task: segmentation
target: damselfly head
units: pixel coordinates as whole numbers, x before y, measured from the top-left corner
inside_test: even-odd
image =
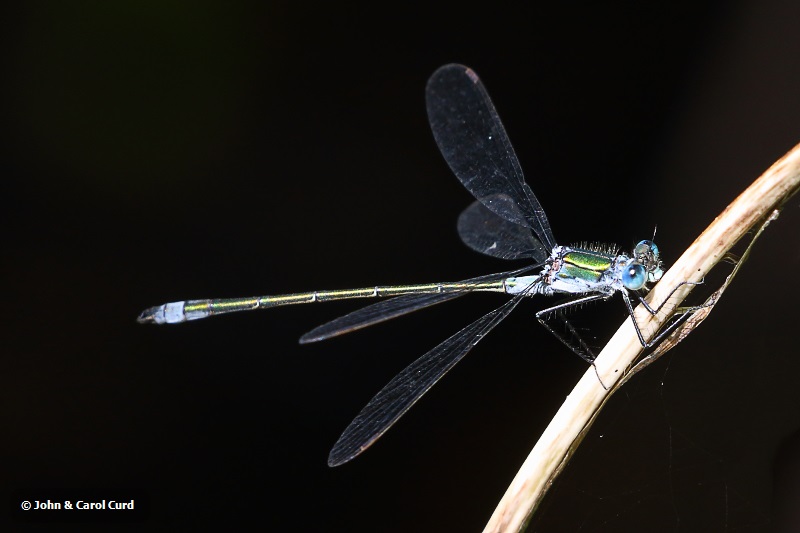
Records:
[[[650,240],[641,240],[634,248],[633,254],[635,261],[641,264],[646,271],[647,282],[653,283],[658,281],[663,275],[662,263],[660,259],[659,250],[656,244]]]

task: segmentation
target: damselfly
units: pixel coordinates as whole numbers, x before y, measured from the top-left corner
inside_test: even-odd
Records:
[[[526,259],[533,263],[521,269],[455,282],[392,286],[379,286],[349,290],[324,290],[274,296],[184,301],[169,303],[144,310],[137,320],[142,323],[178,323],[227,313],[296,304],[348,299],[391,297],[331,321],[302,336],[300,343],[320,341],[390,319],[473,292],[486,291],[507,293],[512,299],[450,337],[405,368],[375,396],[345,430],[329,454],[328,464],[333,467],[353,459],[389,429],[408,409],[528,295],[567,295],[568,300],[535,313],[540,323],[589,364],[596,356],[563,314],[566,310],[592,301],[605,300],[620,291],[642,346],[648,346],[633,314],[632,295],[654,315],[661,308],[651,308],[639,294],[663,275],[658,247],[650,240],[642,240],[629,255],[616,253],[613,247],[601,245],[558,246],[544,211],[527,183],[506,132],[481,81],[471,69],[455,63],[438,68],[426,85],[426,102],[430,125],[441,153],[458,179],[476,199],[458,218],[458,232],[465,245],[481,253],[503,259]]]

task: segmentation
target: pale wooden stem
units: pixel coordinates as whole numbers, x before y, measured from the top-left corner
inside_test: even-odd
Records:
[[[485,532],[521,531],[524,527],[549,487],[563,468],[620,379],[641,355],[642,348],[630,320],[626,320],[595,360],[595,368],[589,368],[558,411],[534,447],[502,498],[485,528]],[[773,165],[719,215],[674,264],[647,297],[650,305],[658,305],[682,281],[700,281],[747,232],[781,206],[800,188],[800,145],[797,145]],[[653,316],[640,305],[635,311],[637,322],[648,340],[653,337],[660,327],[691,290],[692,285],[684,285],[672,296],[671,301],[658,316]]]

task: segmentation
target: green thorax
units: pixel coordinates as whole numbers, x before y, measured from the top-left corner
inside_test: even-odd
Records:
[[[591,282],[595,282],[599,281],[604,272],[611,268],[615,254],[609,250],[599,248],[595,250],[591,249],[573,249],[565,254],[562,258],[562,264],[557,275],[561,278],[575,278]]]

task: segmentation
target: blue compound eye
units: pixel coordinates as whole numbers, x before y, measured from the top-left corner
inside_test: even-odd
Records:
[[[644,286],[647,278],[646,270],[644,266],[632,260],[626,264],[622,273],[622,283],[624,287],[630,290],[639,290]]]

